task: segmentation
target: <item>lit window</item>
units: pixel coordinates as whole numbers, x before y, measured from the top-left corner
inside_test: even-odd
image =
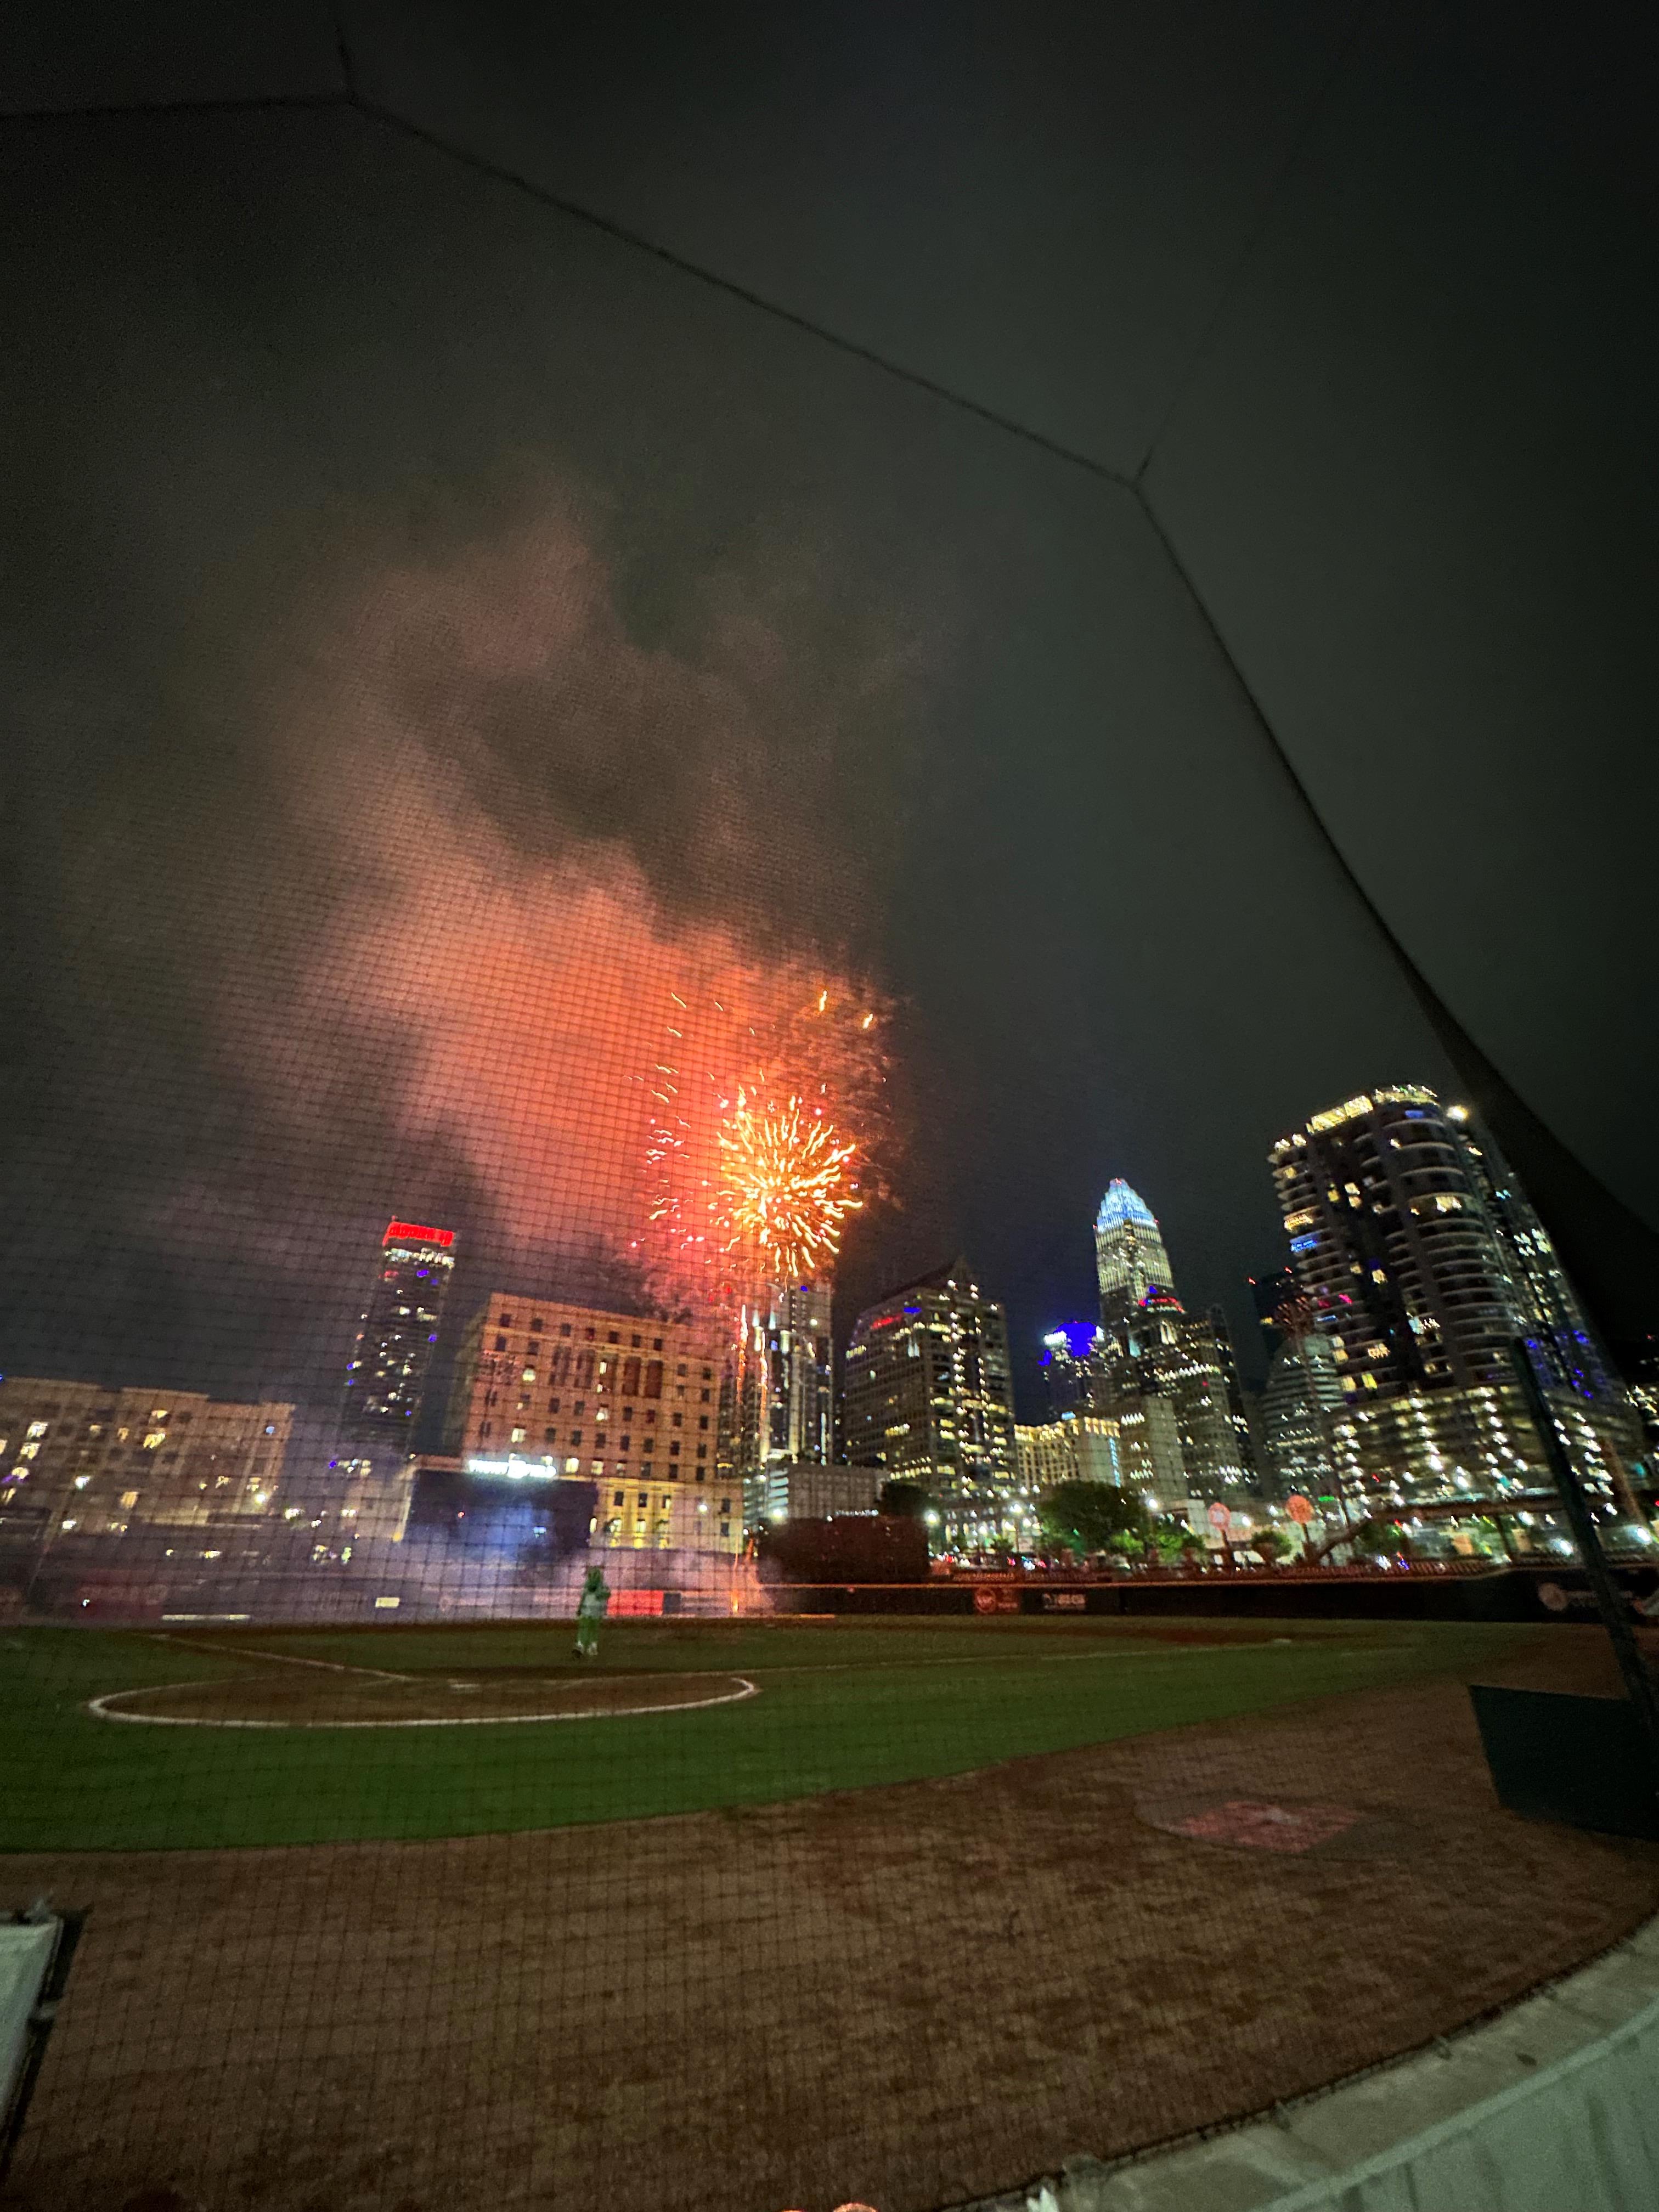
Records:
[[[523,1427],[515,1427],[511,1431],[510,1442],[516,1444],[523,1443],[526,1437],[526,1430]]]
[[[154,1450],[158,1449],[165,1440],[167,1433],[166,1429],[155,1429],[147,1433],[143,1441],[143,1448],[147,1450]]]
[[[48,1424],[43,1420],[38,1420],[29,1424],[27,1431],[27,1437],[32,1439],[42,1437],[47,1434]]]
[[[534,1382],[537,1379],[537,1370],[532,1366],[526,1366],[522,1371],[522,1380],[528,1382]]]
[[[40,1448],[39,1440],[34,1440],[23,1444],[19,1450],[19,1458],[24,1460],[31,1460],[37,1455]]]

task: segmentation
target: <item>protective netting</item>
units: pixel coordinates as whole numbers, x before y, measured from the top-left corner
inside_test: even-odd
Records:
[[[15,739],[0,1491],[0,1904],[88,1912],[9,2184],[20,2206],[803,2208],[922,2212],[1259,2109],[1449,2030],[1613,1942],[1659,1901],[1656,1850],[1499,1809],[1464,1685],[1618,1691],[1547,1496],[1501,1521],[1435,1504],[1416,1459],[1536,1489],[1548,1473],[1484,1382],[1369,1443],[1308,1341],[1340,1336],[1329,1304],[1261,1335],[1246,1285],[1291,1261],[1268,1147],[1368,1084],[1457,1095],[1405,981],[1286,783],[1207,626],[1134,498],[425,146],[346,110],[69,120],[11,129],[7,384]],[[1636,1561],[1646,1443],[1624,1400],[1573,1430]],[[1328,1576],[1281,1562],[1363,1522],[1370,1534]],[[1255,1396],[1285,1345],[1296,1352],[1267,1435]]]

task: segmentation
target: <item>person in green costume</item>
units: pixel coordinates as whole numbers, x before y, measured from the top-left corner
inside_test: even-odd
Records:
[[[611,1594],[599,1567],[595,1565],[588,1571],[577,1608],[577,1628],[575,1649],[578,1657],[585,1659],[598,1657],[598,1625],[605,1616]]]

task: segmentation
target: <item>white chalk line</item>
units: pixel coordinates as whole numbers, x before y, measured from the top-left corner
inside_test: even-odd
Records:
[[[176,1644],[187,1650],[205,1650],[216,1656],[236,1658],[257,1659],[401,1682],[417,1679],[408,1674],[253,1648],[230,1649],[202,1642],[198,1638],[161,1632],[152,1639]]]
[[[148,1725],[270,1730],[449,1728],[599,1720],[701,1710],[740,1701],[759,1694],[759,1685],[735,1674],[727,1678],[740,1685],[737,1690],[703,1698],[583,1712],[555,1712],[492,1716],[481,1714],[402,1719],[281,1721],[170,1716],[113,1710],[116,1701],[187,1687],[220,1687],[222,1684],[184,1685],[168,1684],[112,1692],[88,1701],[87,1710],[100,1719]]]

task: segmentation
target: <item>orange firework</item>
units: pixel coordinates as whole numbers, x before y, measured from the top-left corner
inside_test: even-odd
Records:
[[[760,1281],[819,1279],[833,1269],[846,1217],[886,1193],[880,1164],[887,1146],[886,1061],[881,1031],[886,1011],[869,991],[789,964],[727,969],[670,993],[658,1055],[641,1079],[652,1105],[646,1153],[645,1228],[633,1247],[655,1292],[665,1303],[722,1309],[743,1301]]]
[[[807,1110],[795,1096],[779,1107],[750,1101],[740,1088],[734,1108],[719,1131],[720,1179],[710,1212],[724,1252],[737,1259],[752,1255],[756,1272],[769,1281],[791,1283],[817,1279],[833,1267],[846,1216],[863,1206],[850,1171],[859,1148],[820,1113]]]

